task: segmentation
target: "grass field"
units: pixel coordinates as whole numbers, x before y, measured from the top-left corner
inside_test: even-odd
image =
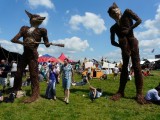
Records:
[[[21,101],[27,97],[16,99],[14,103],[3,103],[5,102],[0,103],[0,120],[160,120],[160,106],[152,104],[143,105],[139,105],[134,99],[136,93],[135,89],[134,78],[132,81],[128,81],[125,91],[125,97],[116,102],[109,99],[110,96],[114,94],[117,90],[119,85],[119,79],[113,80],[113,77],[110,75],[107,80],[102,80],[94,79],[90,81],[91,85],[98,87],[103,89],[103,95],[101,98],[97,99],[93,102],[91,102],[88,96],[89,91],[88,89],[89,85],[81,86],[72,86],[71,89],[70,102],[68,105],[63,102],[63,90],[61,84],[57,85],[57,101],[45,99],[44,96],[47,83],[41,81],[40,85],[41,90],[40,92],[41,96],[36,102],[28,104],[23,104]],[[160,80],[160,71],[152,71],[153,76],[144,77],[144,95],[150,89],[154,87],[159,84]],[[75,74],[75,81],[81,81],[81,76]],[[29,91],[31,87],[23,87],[23,90]]]

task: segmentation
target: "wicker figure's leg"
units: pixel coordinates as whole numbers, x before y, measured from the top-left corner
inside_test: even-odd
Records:
[[[131,51],[131,55],[133,67],[135,76],[133,77],[135,77],[136,93],[136,101],[141,104],[145,104],[146,103],[146,99],[145,101],[142,90],[143,86],[143,78],[141,70],[140,61],[139,53],[138,44],[138,40],[136,39],[131,39],[131,48],[132,46]]]
[[[130,55],[130,51],[128,45],[127,39],[124,39],[120,40],[120,41],[122,52],[122,56],[123,62],[122,71],[120,76],[120,80],[119,89],[117,93],[110,98],[115,101],[121,99],[119,98],[124,97],[124,92],[128,77],[128,66]]]
[[[23,101],[26,103],[30,103],[36,101],[38,99],[40,92],[39,86],[38,75],[38,64],[37,60],[31,60],[29,64],[30,67],[29,68],[31,81],[31,85],[32,93],[31,97]]]
[[[15,75],[14,82],[13,91],[16,92],[21,89],[22,84],[22,80],[23,72],[24,71],[26,66],[27,66],[27,61],[25,61],[25,56],[23,55],[21,60],[18,64],[17,69],[17,71]]]

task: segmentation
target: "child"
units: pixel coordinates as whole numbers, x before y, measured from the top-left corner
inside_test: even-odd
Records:
[[[93,100],[98,98],[102,96],[102,89],[98,88],[93,88],[95,87],[91,86],[88,88],[90,89],[89,96],[93,103]]]
[[[48,99],[52,99],[56,100],[56,74],[57,76],[56,68],[54,64],[53,63],[51,68],[47,73],[47,81],[48,85],[46,91],[46,96]]]
[[[87,76],[84,76],[82,80],[83,81],[77,82],[73,82],[72,85],[75,86],[82,86],[87,84],[88,83],[88,79]]]

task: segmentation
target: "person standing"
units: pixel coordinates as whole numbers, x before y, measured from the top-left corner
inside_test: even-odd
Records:
[[[92,76],[91,78],[91,74],[92,70],[90,66],[89,68],[88,66],[87,73],[88,80],[91,80]]]
[[[16,61],[12,61],[11,70],[11,77],[15,77],[15,74],[17,70],[17,62]]]
[[[120,9],[119,8],[116,4],[117,3],[113,3],[113,5],[108,9],[108,13],[111,18],[115,20],[116,23],[110,28],[110,32],[111,36],[110,35],[111,40],[111,44],[114,46],[121,48],[122,52],[122,56],[123,62],[122,70],[120,78],[120,82],[118,92],[114,95],[113,95],[111,99],[114,100],[118,100],[122,97],[124,96],[124,91],[128,78],[128,67],[130,56],[131,58],[133,67],[135,75],[136,95],[136,101],[141,104],[145,104],[145,100],[142,93],[143,83],[143,79],[141,71],[140,62],[140,57],[139,52],[138,41],[134,36],[133,29],[137,27],[141,22],[141,20],[132,10],[128,9],[125,10],[123,14],[122,14]],[[115,41],[115,35],[117,35],[119,42],[119,43]],[[135,23],[133,22],[134,20],[135,22]]]
[[[118,75],[119,71],[119,69],[116,64],[113,70],[114,80],[115,80]]]
[[[5,88],[6,88],[8,82],[7,81],[7,76],[10,71],[11,67],[8,65],[6,60],[1,60],[0,67],[1,70],[0,75],[0,82],[3,87],[2,91],[5,92]]]
[[[60,70],[60,74],[62,74],[62,85],[64,89],[64,103],[65,101],[67,105],[69,102],[70,89],[71,83],[71,82],[75,81],[73,79],[73,69],[71,64],[69,64],[69,60],[67,58],[65,59],[64,60],[64,65],[62,65]]]
[[[55,64],[51,64],[51,68],[48,70],[47,75],[47,81],[48,85],[46,91],[46,96],[48,99],[52,99],[56,100],[56,78],[57,74],[56,69],[56,65]]]
[[[17,62],[13,60],[11,64],[11,77],[9,79],[10,87],[13,87],[14,83],[14,80],[17,69]]]

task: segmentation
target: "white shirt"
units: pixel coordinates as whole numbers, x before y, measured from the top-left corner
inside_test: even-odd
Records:
[[[12,72],[16,72],[17,70],[17,63],[12,63],[11,73]]]
[[[152,101],[156,101],[160,100],[160,98],[158,94],[158,91],[156,89],[152,89],[148,91],[145,97],[146,100]]]
[[[118,67],[115,67],[114,69],[114,73],[118,73],[119,71]]]

